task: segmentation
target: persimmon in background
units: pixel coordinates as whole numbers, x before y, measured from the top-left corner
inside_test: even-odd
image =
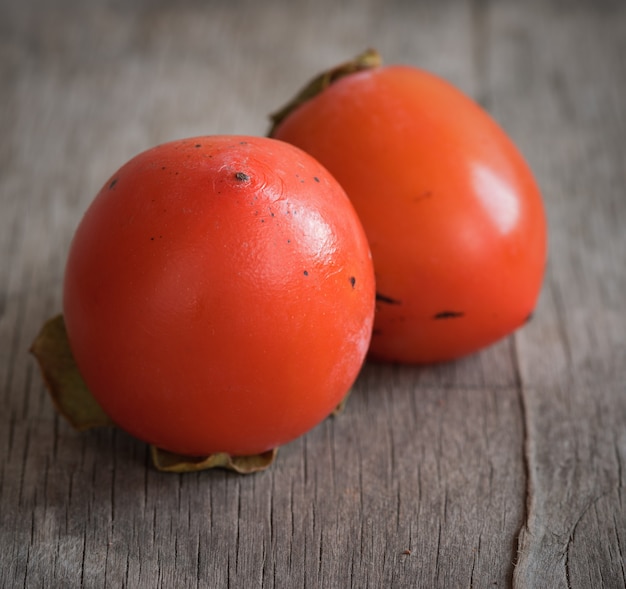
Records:
[[[216,136],[187,139],[159,145],[134,157],[108,180],[87,211],[74,236],[66,267],[63,308],[68,340],[81,376],[98,403],[117,425],[137,437],[167,451],[191,456],[224,453],[236,456],[260,454],[281,445],[306,432],[331,413],[344,398],[362,366],[371,337],[375,294],[373,267],[366,237],[351,203],[335,179],[311,157],[295,147],[269,138]]]
[[[474,352],[506,336],[526,322],[535,308],[543,279],[547,249],[547,226],[541,195],[528,165],[508,135],[483,109],[449,83],[423,70],[401,65],[381,66],[376,52],[367,52],[356,60],[318,76],[295,101],[276,114],[270,136],[295,144],[315,157],[337,178],[354,204],[368,237],[375,265],[378,303],[370,354],[374,359],[412,363],[425,363],[448,360]]]

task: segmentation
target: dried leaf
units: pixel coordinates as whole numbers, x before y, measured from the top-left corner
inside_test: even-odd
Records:
[[[218,453],[203,457],[194,457],[182,455],[163,450],[155,446],[151,446],[151,454],[154,467],[161,471],[179,473],[197,471],[214,468],[222,468],[234,471],[240,474],[249,474],[267,469],[274,462],[277,452],[277,448],[258,455],[246,456],[231,456],[225,453]]]
[[[285,119],[296,109],[307,101],[316,96],[329,86],[338,80],[344,77],[366,69],[372,69],[380,66],[382,62],[380,54],[374,49],[368,49],[353,59],[332,68],[319,74],[312,79],[298,92],[296,96],[287,102],[287,104],[270,115],[271,125],[267,135],[271,137],[278,126]]]
[[[45,323],[32,345],[30,351],[37,360],[49,393],[58,412],[66,418],[75,429],[82,431],[96,427],[110,426],[115,425],[101,408],[88,389],[77,367],[69,345],[63,315],[58,315]]]
[[[340,415],[344,412],[348,399],[349,396],[351,392],[351,388],[339,403],[332,412],[331,415],[332,417],[336,417]]]

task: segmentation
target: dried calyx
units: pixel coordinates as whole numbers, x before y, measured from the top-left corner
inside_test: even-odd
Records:
[[[311,80],[284,106],[270,115],[271,125],[267,136],[272,137],[275,130],[286,117],[292,112],[304,103],[317,95],[336,81],[342,78],[360,71],[379,67],[382,63],[382,59],[379,53],[374,49],[368,49],[351,60],[334,67],[317,75]]]

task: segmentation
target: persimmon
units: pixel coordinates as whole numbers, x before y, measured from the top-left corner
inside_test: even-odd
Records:
[[[203,136],[165,143],[137,155],[115,172],[105,183],[80,222],[70,248],[64,280],[63,312],[70,347],[79,371],[92,395],[115,424],[138,438],[167,451],[195,457],[221,453],[237,456],[260,454],[284,444],[308,431],[332,412],[352,386],[364,361],[371,335],[375,302],[374,274],[367,240],[360,222],[345,192],[324,167],[300,149],[274,139],[242,136]]]
[[[274,116],[270,136],[292,143],[311,154],[334,175],[348,194],[364,226],[372,252],[376,276],[378,301],[369,358],[410,363],[428,363],[448,360],[470,354],[504,337],[525,323],[533,311],[541,289],[547,253],[547,224],[541,193],[526,160],[502,127],[481,107],[444,79],[421,69],[405,65],[381,65],[378,54],[374,50],[319,76],[292,102]]]

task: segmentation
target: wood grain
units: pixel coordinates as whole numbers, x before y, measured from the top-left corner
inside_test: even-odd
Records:
[[[0,0],[0,443],[0,587],[264,587],[444,588],[453,587],[626,587],[626,315],[625,310],[626,186],[626,5],[616,1],[450,1],[435,3],[371,0],[311,1],[156,2]],[[152,470],[146,446],[121,432],[106,429],[79,435],[54,413],[28,348],[44,320],[60,311],[60,287],[69,240],[83,212],[112,170],[153,143],[203,133],[265,133],[269,114],[314,73],[370,47],[376,46],[388,62],[413,63],[446,77],[489,109],[524,151],[543,189],[550,226],[550,255],[545,287],[532,322],[512,337],[464,360],[430,368],[366,365],[344,412],[280,450],[276,463],[268,472],[243,477],[223,470],[177,475]]]

